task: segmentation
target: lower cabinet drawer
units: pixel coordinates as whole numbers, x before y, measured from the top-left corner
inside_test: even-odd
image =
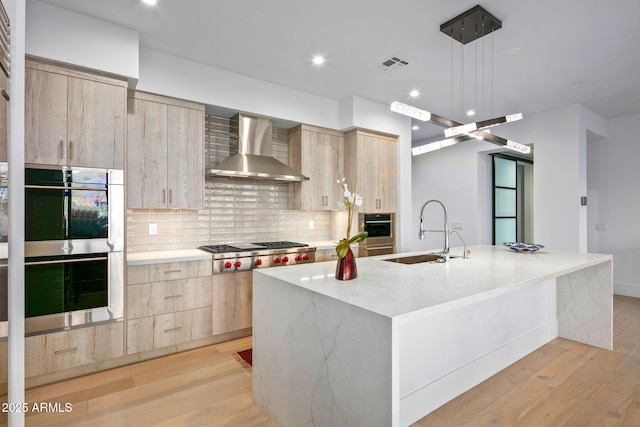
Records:
[[[41,375],[122,356],[124,355],[124,327],[123,322],[116,322],[106,324],[28,337],[25,340],[25,365],[26,377]]]
[[[181,311],[154,316],[135,319],[127,321],[127,354],[137,353],[208,337],[212,335],[212,306],[208,306],[191,310]]]

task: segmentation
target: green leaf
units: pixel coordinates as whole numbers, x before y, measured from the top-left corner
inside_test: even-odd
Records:
[[[340,241],[336,247],[336,252],[338,257],[341,259],[345,257],[349,249],[349,242],[345,239],[340,240]]]
[[[348,243],[350,244],[353,243],[358,243],[362,242],[367,238],[368,234],[368,232],[363,232],[361,233],[356,235],[351,238]]]

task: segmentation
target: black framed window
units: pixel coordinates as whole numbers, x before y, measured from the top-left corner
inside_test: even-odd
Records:
[[[492,244],[499,245],[505,242],[519,241],[524,242],[532,239],[533,233],[533,160],[498,153],[492,155],[493,186],[492,191],[492,226]]]

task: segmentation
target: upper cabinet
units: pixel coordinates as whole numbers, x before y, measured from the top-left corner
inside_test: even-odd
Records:
[[[204,195],[204,105],[141,92],[130,91],[128,100],[127,167],[127,208],[202,208]]]
[[[359,208],[360,212],[372,213],[379,212],[397,212],[397,137],[379,134],[361,130],[352,130],[345,135],[345,174],[350,188],[355,188],[356,192],[362,196],[364,204]]]
[[[127,81],[39,61],[27,60],[26,65],[25,132],[25,163],[120,169],[124,168],[125,129]]]
[[[290,190],[289,204],[290,209],[315,210],[337,210],[341,195],[336,181],[342,178],[344,173],[344,137],[342,132],[305,125],[301,125],[289,130],[289,165],[309,178],[309,180],[289,184]]]

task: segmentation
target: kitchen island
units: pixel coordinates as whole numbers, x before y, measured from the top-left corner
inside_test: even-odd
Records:
[[[421,263],[409,265],[384,260],[421,252],[357,259],[359,278],[346,283],[334,279],[335,262],[330,262],[254,271],[253,291],[253,393],[256,404],[277,426],[328,425],[406,426],[558,336],[612,350],[612,256],[608,255],[541,250],[535,253],[518,253],[503,247],[474,246],[470,259],[454,258],[448,263]]]

